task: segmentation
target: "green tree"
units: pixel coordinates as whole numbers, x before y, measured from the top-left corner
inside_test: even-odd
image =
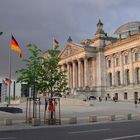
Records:
[[[37,116],[37,111],[36,113],[37,107],[35,100],[36,102],[37,93],[38,91],[45,92],[47,92],[46,91],[50,93],[52,98],[55,95],[59,95],[63,92],[64,94],[67,89],[66,74],[64,70],[60,70],[58,63],[59,63],[60,59],[58,56],[59,51],[58,50],[58,46],[53,49],[48,51],[48,55],[47,59],[44,58],[41,50],[37,48],[37,46],[33,44],[30,44],[26,46],[31,53],[31,56],[27,59],[23,60],[23,61],[25,64],[25,68],[18,71],[19,75],[17,82],[25,83],[27,84],[26,88],[34,88],[33,99],[33,118]]]
[[[32,44],[28,44],[27,47],[31,54],[31,55],[28,59],[24,59],[23,61],[25,65],[25,68],[21,69],[17,71],[19,74],[19,78],[18,76],[17,82],[25,83],[28,85],[24,88],[32,88],[34,92],[33,94],[33,98],[36,98],[37,96],[37,92],[40,88],[40,82],[39,84],[40,79],[39,81],[40,78],[38,73],[42,70],[42,51],[39,49],[38,49],[36,45]]]
[[[44,58],[41,50],[37,48],[37,46],[33,44],[28,44],[27,47],[31,54],[31,56],[27,59],[26,59],[22,61],[25,63],[25,68],[18,71],[19,75],[20,74],[16,82],[27,83],[26,89],[27,88],[34,88],[34,91],[33,98],[36,98],[37,96],[37,92],[39,91],[43,92],[47,92],[51,94],[51,98],[52,97],[56,95],[61,95],[61,93],[65,93],[66,89],[67,91],[67,86],[66,71],[62,70],[60,70],[59,65],[60,58],[58,56],[59,52],[58,47],[57,45],[54,49],[48,51],[47,54],[47,58]]]
[[[40,74],[42,78],[42,83],[41,88],[45,90],[52,95],[50,96],[52,97],[57,95],[61,95],[62,92],[64,94],[67,89],[67,82],[66,75],[66,71],[63,70],[59,68],[59,64],[60,58],[58,56],[59,52],[58,47],[57,45],[54,49],[48,51],[47,53],[47,57],[46,59],[44,58],[43,64],[43,68],[44,68],[42,73],[40,73]]]

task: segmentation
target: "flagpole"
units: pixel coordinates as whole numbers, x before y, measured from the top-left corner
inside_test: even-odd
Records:
[[[53,38],[52,45],[52,49],[54,49],[54,36]]]
[[[11,47],[10,45],[9,54],[9,80],[11,80]],[[10,101],[11,89],[11,82],[9,82],[9,88],[8,101],[8,105],[10,105]]]

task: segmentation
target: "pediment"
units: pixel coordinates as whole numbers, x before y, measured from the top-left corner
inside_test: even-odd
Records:
[[[79,53],[84,51],[84,48],[81,47],[77,45],[73,45],[69,44],[67,45],[66,45],[64,49],[60,52],[59,57],[61,58],[65,58],[70,56],[75,55]]]

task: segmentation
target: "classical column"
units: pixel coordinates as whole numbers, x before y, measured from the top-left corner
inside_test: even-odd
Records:
[[[73,74],[73,88],[77,87],[76,86],[76,66],[75,61],[72,62],[72,66],[73,70],[72,68]]]
[[[120,75],[121,85],[124,85],[124,73],[123,60],[123,56],[121,52],[120,54]]]
[[[75,86],[77,89],[78,85],[78,62],[76,61],[75,65],[76,63],[76,67],[75,71],[76,75],[74,76],[76,76],[75,79]]]
[[[69,66],[69,78],[70,88],[73,88],[73,76],[72,65],[70,61]]]
[[[88,80],[87,82],[88,78],[87,72],[88,70],[88,59],[86,58],[84,58],[84,85],[85,87],[88,86]]]
[[[68,82],[67,80],[68,84],[69,89],[70,87],[70,65],[71,64],[67,63],[67,78]]]
[[[115,70],[114,57],[112,55],[112,86],[115,86],[116,82],[115,84],[115,76],[116,78],[115,74]]]
[[[133,62],[133,56],[131,50],[130,50],[129,54],[130,52],[130,84],[133,84],[134,82],[134,75]]]
[[[92,86],[95,87],[96,85],[96,62],[95,58],[92,58],[92,70],[93,68],[92,73],[92,80],[93,78],[92,82]]]
[[[81,79],[82,81],[81,76],[81,62],[82,61],[78,60],[78,86],[79,88],[82,87],[81,84]]]

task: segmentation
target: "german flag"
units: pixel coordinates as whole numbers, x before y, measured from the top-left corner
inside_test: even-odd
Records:
[[[11,35],[11,50],[18,52],[20,56],[21,59],[22,57],[22,52],[20,47],[18,43],[12,34]]]
[[[4,83],[7,84],[12,83],[12,80],[8,78],[5,78]]]

